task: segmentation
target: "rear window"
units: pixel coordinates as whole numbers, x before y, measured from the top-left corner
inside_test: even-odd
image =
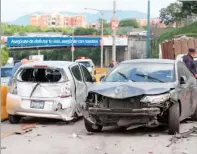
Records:
[[[17,77],[17,78],[19,81],[30,82],[61,82],[65,80],[64,76],[63,75],[61,70],[59,69],[42,68],[24,68],[26,69],[22,69],[19,73]]]
[[[91,63],[87,61],[82,61],[84,62],[80,62],[78,63],[82,64],[86,67],[91,67]]]

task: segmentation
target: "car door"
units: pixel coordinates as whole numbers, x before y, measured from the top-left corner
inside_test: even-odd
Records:
[[[81,64],[80,65],[83,76],[83,79],[85,83],[87,88],[86,89],[86,97],[88,95],[88,91],[94,84],[92,81],[92,77],[90,73],[87,69],[86,67]]]
[[[194,77],[192,73],[191,73],[187,67],[185,67],[186,76],[188,80],[188,87],[191,94],[190,103],[191,101],[190,110],[191,110],[190,115],[193,115],[194,111],[195,112],[197,104],[197,81]]]
[[[70,69],[73,76],[73,77],[75,84],[75,94],[77,103],[82,104],[85,102],[86,96],[86,92],[87,90],[86,85],[83,80],[83,76],[79,66],[78,64],[74,64]]]
[[[188,73],[188,69],[187,68],[183,62],[179,62],[177,65],[178,71],[178,79],[179,81],[182,76],[186,77],[186,83],[184,84],[179,85],[178,89],[179,97],[179,98],[181,102],[181,114],[182,112],[181,116],[181,120],[182,120],[189,117],[190,115],[191,117],[191,103],[192,103],[191,101],[192,93],[191,91],[189,79],[187,73]]]

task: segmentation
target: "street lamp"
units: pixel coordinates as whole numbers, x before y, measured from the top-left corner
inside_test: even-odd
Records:
[[[150,0],[148,0],[148,4],[147,11],[148,12],[147,15],[147,32],[146,47],[146,58],[150,58],[150,36],[151,38],[150,29]]]
[[[103,27],[104,22],[103,19],[104,21],[103,16],[103,11],[98,9],[88,8],[84,8],[85,10],[89,10],[98,11],[101,15],[102,22],[101,20],[102,24],[101,22],[101,66],[99,67],[103,68],[103,29],[104,25]]]

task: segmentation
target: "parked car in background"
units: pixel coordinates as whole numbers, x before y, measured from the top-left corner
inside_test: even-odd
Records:
[[[11,93],[8,93],[7,98],[7,103],[6,107],[10,123],[18,123],[23,116],[39,117],[46,118],[61,119],[67,121],[73,120],[75,118],[82,116],[80,105],[84,104],[87,96],[88,89],[94,85],[95,80],[84,65],[77,63],[61,61],[44,61],[42,62],[35,62],[22,65],[17,71],[14,76],[13,81]]]
[[[8,85],[9,80],[12,74],[13,65],[12,67],[12,65],[9,65],[1,67],[1,84],[4,85]]]
[[[191,116],[193,120],[197,120],[197,82],[184,63],[180,61],[156,59],[149,59],[145,60],[141,59],[142,60],[131,60],[122,62],[105,76],[100,84],[92,88],[89,92],[87,99],[87,104],[83,107],[84,111],[84,120],[87,131],[94,132],[102,131],[103,126],[111,126],[118,125],[130,129],[134,127],[140,127],[144,126],[149,127],[156,127],[161,124],[165,124],[169,126],[169,134],[179,133],[180,123],[183,120]]]
[[[84,65],[86,68],[87,66],[88,71],[92,74],[92,76],[96,74],[95,66],[92,60],[87,57],[78,57],[78,59],[74,62],[77,62]]]

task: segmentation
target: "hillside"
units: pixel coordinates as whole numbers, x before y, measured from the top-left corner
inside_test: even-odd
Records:
[[[146,14],[138,11],[127,10],[125,11],[117,11],[117,18],[120,20],[129,18],[144,19],[146,18]],[[70,15],[82,14],[86,16],[87,18],[87,22],[92,23],[97,22],[100,17],[101,19],[100,13],[92,14],[94,13],[83,13],[67,12],[60,12],[61,14]],[[31,15],[36,14],[43,14],[40,12],[36,12],[34,13],[25,15],[20,17],[13,21],[8,22],[9,24],[20,25],[29,25],[30,23],[30,19]],[[111,19],[112,15],[112,11],[104,11],[104,19],[108,21]]]
[[[161,34],[159,38],[159,42],[162,42],[166,40],[171,39],[175,36],[178,35],[184,35],[184,34],[188,36],[195,37],[197,37],[197,22],[196,22],[192,24],[187,26],[175,29],[172,30],[165,33]]]

